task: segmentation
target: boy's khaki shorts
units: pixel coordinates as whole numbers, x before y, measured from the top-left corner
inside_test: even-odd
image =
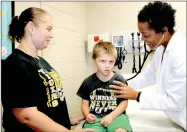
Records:
[[[95,132],[113,132],[117,129],[120,128],[124,129],[129,132],[132,132],[132,128],[129,121],[128,116],[124,114],[122,114],[120,115],[113,120],[112,122],[107,128],[102,125],[100,125],[100,120],[102,119],[98,118],[93,122],[95,123],[90,123],[86,122],[84,123],[83,128],[91,128],[95,130],[97,131]]]

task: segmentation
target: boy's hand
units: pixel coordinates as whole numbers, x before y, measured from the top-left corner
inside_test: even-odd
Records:
[[[89,113],[86,117],[86,121],[90,123],[92,123],[96,120],[96,116],[92,114]]]
[[[100,121],[100,124],[104,126],[104,127],[108,127],[111,123],[113,119],[112,116],[108,115],[104,116]]]

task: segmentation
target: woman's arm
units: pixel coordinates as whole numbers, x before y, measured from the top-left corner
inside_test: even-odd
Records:
[[[71,123],[71,125],[76,125],[81,123],[81,121],[83,121],[85,119],[84,116],[80,116],[82,117],[74,117],[70,119]]]
[[[36,109],[38,108],[34,107],[29,107],[27,108],[13,108],[12,110],[16,118],[22,123],[28,126],[34,130],[34,131],[41,132],[53,132],[51,131],[56,132],[68,132],[69,130],[61,125],[55,122],[47,116],[41,112]]]

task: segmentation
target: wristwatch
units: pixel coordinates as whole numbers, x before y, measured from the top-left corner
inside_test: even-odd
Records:
[[[138,97],[137,95],[136,101],[139,102],[140,98],[140,96],[142,92],[138,92]]]

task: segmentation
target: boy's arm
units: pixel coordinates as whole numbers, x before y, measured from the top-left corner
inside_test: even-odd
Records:
[[[82,99],[81,108],[84,118],[86,119],[86,117],[89,113],[90,109],[89,111],[89,101],[87,100]]]
[[[89,102],[89,101],[83,99],[82,102],[81,106],[83,115],[84,116],[86,121],[90,123],[92,123],[96,120],[96,116],[90,113]]]
[[[112,119],[116,118],[118,116],[122,113],[124,112],[128,105],[128,100],[124,100],[120,102],[120,103],[116,108],[116,109],[109,114],[108,115],[112,117]]]

